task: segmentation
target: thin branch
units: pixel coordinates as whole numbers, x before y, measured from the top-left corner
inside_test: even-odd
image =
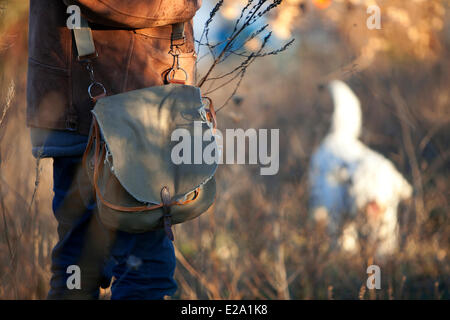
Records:
[[[215,58],[214,62],[206,73],[204,77],[200,81],[197,87],[201,87],[219,62],[231,46],[234,41],[242,32],[247,26],[248,21],[250,21],[262,6],[265,1],[261,0],[260,0],[256,6],[255,4],[256,9],[254,11],[246,20],[246,21],[240,29],[231,36],[229,41],[228,41],[218,57]],[[210,21],[208,20],[207,24],[209,25]]]
[[[210,82],[204,95],[210,94],[238,80],[231,94],[217,110],[218,111],[225,107],[237,92],[242,82],[248,68],[257,58],[275,55],[284,51],[294,42],[294,38],[278,49],[267,51],[263,51],[272,35],[272,31],[263,37],[261,46],[257,52],[250,52],[244,49],[247,44],[252,40],[256,38],[261,37],[268,27],[268,24],[265,24],[249,35],[244,36],[245,32],[254,24],[280,5],[283,0],[262,0],[256,1],[252,0],[248,0],[246,4],[241,10],[240,14],[234,23],[233,29],[226,39],[215,43],[211,43],[209,35],[211,25],[215,16],[222,6],[224,1],[218,2],[211,12],[209,18],[206,22],[201,36],[197,42],[197,52],[200,52],[200,47],[208,47],[208,53],[200,57],[196,63],[208,56],[212,57],[212,62],[198,83],[198,87],[202,87],[206,82]],[[231,55],[243,59],[237,66],[231,68],[231,70],[221,74],[213,75],[214,71],[219,64],[223,64]],[[215,83],[221,79],[223,82],[215,87]],[[196,69],[196,78],[197,80],[197,67]],[[219,46],[221,47],[217,54]]]

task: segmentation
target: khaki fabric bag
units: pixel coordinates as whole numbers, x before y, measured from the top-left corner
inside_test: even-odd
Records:
[[[88,23],[83,20],[81,29],[74,33],[80,60],[86,59],[92,82],[88,90],[89,95],[95,102],[92,125],[86,150],[82,159],[95,192],[100,220],[109,228],[132,233],[139,233],[164,228],[169,238],[173,240],[171,226],[197,217],[208,209],[214,202],[216,191],[214,175],[217,168],[217,162],[210,164],[194,164],[194,141],[201,142],[202,151],[207,146],[218,150],[213,132],[216,126],[215,112],[210,98],[206,108],[199,88],[183,84],[180,80],[171,80],[179,70],[186,72],[179,67],[176,53],[179,45],[183,43],[183,24],[173,25],[171,52],[174,57],[174,64],[166,75],[172,83],[162,86],[151,87],[106,97],[106,91],[102,84],[95,81],[90,59],[97,57]],[[171,141],[172,132],[177,129],[182,129],[190,135],[191,163],[175,164],[172,160],[172,149],[180,141]],[[208,130],[212,130],[211,141],[203,141],[203,135]],[[93,97],[92,90],[102,88],[102,94]],[[178,44],[172,46],[177,40]]]
[[[195,218],[205,211],[213,204],[215,196],[215,181],[213,176],[218,164],[194,164],[193,153],[191,164],[174,164],[171,158],[172,149],[179,141],[171,141],[171,134],[176,129],[183,129],[190,133],[192,144],[195,138],[202,141],[202,150],[215,141],[203,141],[202,136],[206,130],[213,130],[213,123],[208,115],[210,111],[203,105],[199,89],[192,86],[177,84],[171,84],[164,86],[152,87],[107,97],[98,100],[93,111],[93,123],[84,161],[95,191],[100,219],[108,227],[132,233],[144,232],[164,227],[169,234],[170,225],[179,223]],[[201,130],[195,129],[195,121],[202,124]]]

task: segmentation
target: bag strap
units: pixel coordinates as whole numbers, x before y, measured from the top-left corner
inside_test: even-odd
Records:
[[[73,32],[77,50],[78,57],[78,61],[86,63],[86,67],[90,75],[91,83],[88,89],[89,96],[94,102],[103,97],[106,96],[106,90],[102,83],[96,81],[92,64],[92,60],[98,57],[91,29],[87,20],[82,16],[80,16],[80,28],[74,28]],[[184,84],[188,79],[188,75],[186,71],[179,66],[179,56],[180,52],[179,47],[185,44],[185,22],[180,22],[178,23],[172,24],[172,30],[170,40],[171,41],[169,54],[173,56],[173,63],[171,67],[164,77],[164,81],[171,83],[177,83]],[[175,75],[177,71],[182,71],[185,76],[185,80],[176,80]]]
[[[85,61],[94,58],[98,56],[92,34],[92,30],[89,26],[88,22],[82,15],[80,18],[80,28],[74,28],[73,31],[75,41],[78,55],[78,61]]]
[[[183,22],[178,23],[172,24],[171,43],[173,45],[179,46],[184,44],[185,42],[185,23]]]
[[[74,28],[73,30],[78,56],[78,61],[85,61],[99,56],[96,50],[95,45],[92,34],[92,31],[87,20],[82,16],[80,18],[80,28]],[[177,47],[183,45],[185,42],[185,23],[183,22],[172,24],[171,43],[171,47],[175,46]]]

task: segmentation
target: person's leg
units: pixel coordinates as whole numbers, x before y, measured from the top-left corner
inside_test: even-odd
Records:
[[[112,294],[111,299],[117,300],[122,299],[157,300],[173,295],[177,289],[177,285],[173,277],[176,265],[176,261],[175,257],[173,244],[168,238],[163,230],[158,230],[141,234],[131,234],[123,232],[117,232],[115,244],[112,249],[112,255],[116,263],[113,269],[113,273],[115,280],[112,286]]]
[[[58,223],[58,232],[59,240],[52,253],[52,264],[51,268],[52,274],[48,299],[98,299],[100,285],[103,280],[103,269],[107,244],[107,236],[103,228],[98,222],[94,213],[96,203],[82,195],[84,190],[91,188],[82,167],[80,157],[55,157],[54,162],[54,188],[53,211]],[[71,273],[67,273],[67,268],[71,265],[76,265],[80,267],[81,273],[81,290],[75,289],[69,290],[66,282]]]

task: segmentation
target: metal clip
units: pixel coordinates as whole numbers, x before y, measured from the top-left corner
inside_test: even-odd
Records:
[[[106,89],[102,83],[98,82],[95,78],[94,70],[92,64],[91,60],[87,60],[86,63],[86,68],[89,73],[90,78],[91,82],[88,88],[88,93],[90,98],[94,101],[98,100],[100,98],[105,97],[107,92]],[[96,88],[100,89],[100,93],[96,95],[93,94],[93,89]]]
[[[104,165],[108,164],[110,166],[110,170],[113,174],[115,170],[114,165],[112,159],[112,154],[107,147],[106,143],[105,145],[106,151],[104,162]],[[111,158],[111,162],[110,160]]]
[[[170,49],[169,54],[173,56],[173,62],[172,66],[167,73],[167,80],[168,82],[181,83],[185,83],[188,79],[188,73],[181,67],[180,66],[179,60],[179,56],[181,52],[178,45],[173,45],[173,43],[172,42]],[[177,71],[181,71],[184,73],[185,79],[183,80],[176,80],[174,79]]]
[[[111,161],[110,163],[109,158],[112,158],[112,155],[108,149],[107,149],[104,162],[105,166],[108,162],[109,165],[111,165]]]

